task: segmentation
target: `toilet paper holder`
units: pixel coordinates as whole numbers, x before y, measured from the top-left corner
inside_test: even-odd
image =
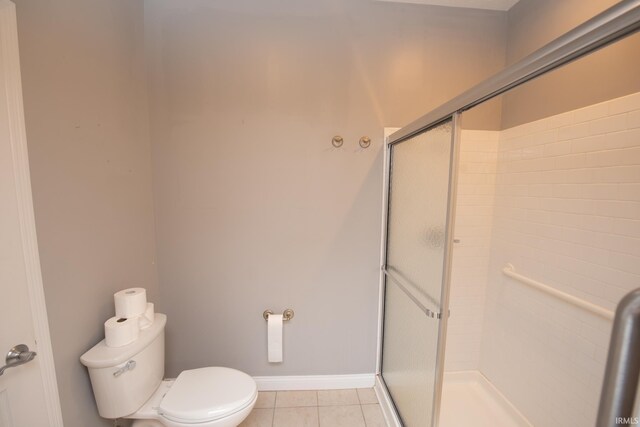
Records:
[[[292,319],[293,318],[295,313],[292,309],[287,309],[281,314],[283,315],[283,319],[284,321],[288,321]],[[270,315],[275,313],[273,313],[273,311],[266,309],[263,313],[263,318],[267,321]]]

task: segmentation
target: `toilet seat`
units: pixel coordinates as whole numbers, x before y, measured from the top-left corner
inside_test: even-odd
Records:
[[[158,408],[158,414],[162,417],[175,422],[188,424],[205,423],[227,417],[253,404],[257,396],[257,389],[255,381],[249,375],[231,368],[219,367],[207,367],[197,369],[182,371],[162,399]]]

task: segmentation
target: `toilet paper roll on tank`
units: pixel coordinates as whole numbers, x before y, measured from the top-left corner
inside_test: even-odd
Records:
[[[153,303],[148,303],[146,297],[146,290],[143,288],[130,288],[114,293],[114,303],[116,316],[109,319],[104,323],[105,333],[105,342],[108,347],[119,347],[127,345],[137,340],[141,329],[146,329],[153,323],[154,317],[154,307]]]
[[[124,318],[112,317],[106,321],[104,325],[105,331],[105,342],[108,347],[120,347],[131,343],[138,339],[140,330],[139,321],[135,318]]]
[[[146,290],[143,288],[129,288],[115,293],[114,295],[115,311],[116,317],[123,318],[130,318],[139,316],[145,313],[147,306]]]

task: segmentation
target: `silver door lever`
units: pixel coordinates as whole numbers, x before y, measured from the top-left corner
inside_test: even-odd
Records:
[[[0,376],[3,375],[4,371],[9,368],[15,367],[29,362],[34,359],[37,353],[29,350],[28,346],[24,344],[19,344],[10,349],[5,358],[6,365],[0,368]]]

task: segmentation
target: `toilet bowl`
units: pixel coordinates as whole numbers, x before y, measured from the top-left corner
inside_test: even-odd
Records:
[[[164,380],[153,395],[137,412],[123,418],[134,419],[133,427],[236,427],[248,416],[256,402],[258,394],[255,382],[251,377],[244,373],[233,369],[221,367],[209,367],[184,371],[174,380]]]
[[[153,395],[139,410],[125,418],[137,420],[132,425],[136,427],[180,427],[184,426],[203,427],[235,427],[247,417],[253,408],[258,397],[258,392],[255,381],[248,375],[234,369],[219,367],[210,367],[184,371],[174,380],[164,380]]]
[[[237,427],[251,412],[258,396],[257,385],[252,377],[235,369],[223,367],[207,367],[182,371],[175,380],[164,380],[164,331],[167,317],[163,314],[156,313],[152,325],[141,331],[139,338],[130,344],[120,347],[107,347],[104,339],[80,357],[81,361],[88,369],[99,414],[108,419],[122,418],[135,420],[132,426],[139,427]]]

